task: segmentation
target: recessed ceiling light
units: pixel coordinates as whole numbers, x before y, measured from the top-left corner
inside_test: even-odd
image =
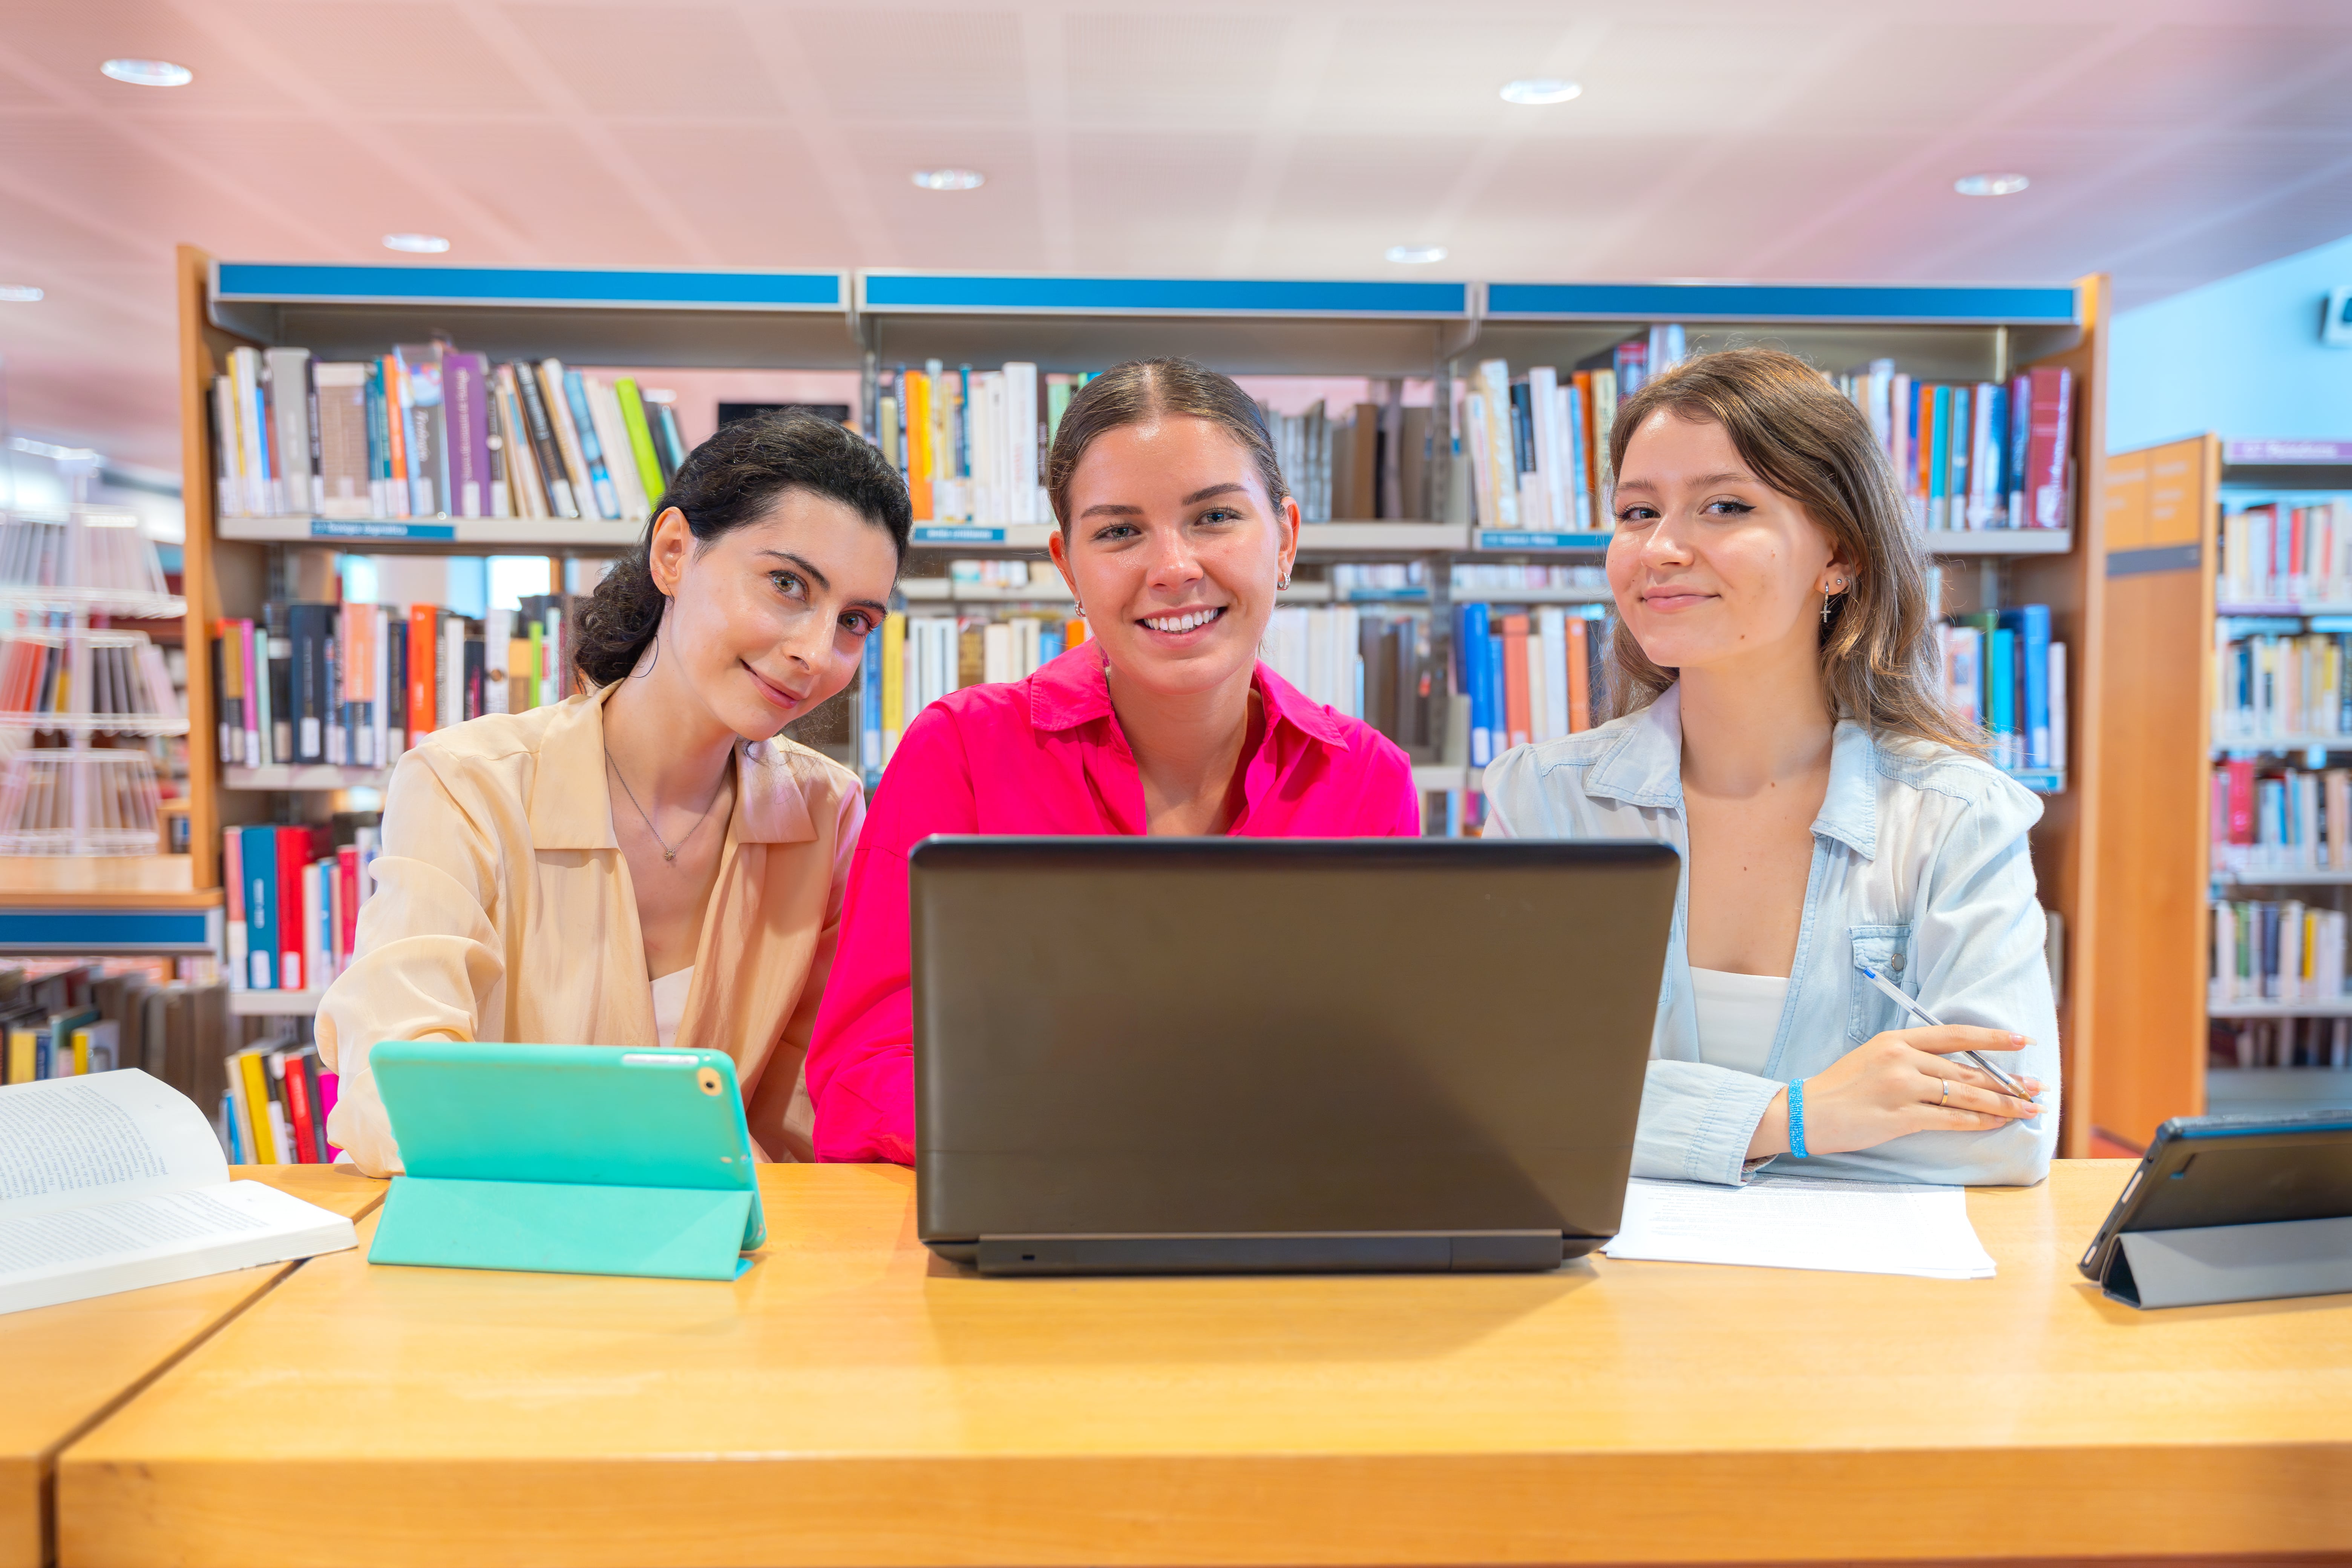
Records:
[[[1956,180],[1954,188],[1958,194],[1970,196],[1999,196],[2022,192],[2030,186],[2030,180],[2024,174],[2012,173],[1988,173],[1962,176]]]
[[[443,237],[419,233],[394,233],[383,236],[382,243],[388,248],[397,251],[419,254],[437,254],[450,250],[450,241]]]
[[[102,73],[110,79],[134,85],[156,87],[175,87],[188,84],[194,79],[194,72],[187,68],[169,61],[128,58],[105,60],[100,67]]]
[[[1399,245],[1388,248],[1384,257],[1389,262],[1403,264],[1428,264],[1444,260],[1448,254],[1446,247],[1439,245]]]
[[[44,299],[44,290],[38,287],[22,284],[0,284],[0,301],[12,302],[34,302]]]
[[[1559,79],[1539,78],[1517,79],[1508,82],[1500,90],[1500,96],[1507,102],[1522,105],[1548,105],[1568,101],[1580,96],[1582,88],[1578,82]]]
[[[961,168],[917,170],[911,176],[913,184],[921,189],[936,191],[964,191],[977,188],[984,183],[984,176],[978,171]]]

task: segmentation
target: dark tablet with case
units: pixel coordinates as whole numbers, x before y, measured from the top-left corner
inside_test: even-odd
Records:
[[[2143,1304],[2121,1242],[2126,1234],[2265,1225],[2352,1216],[2352,1110],[2269,1112],[2171,1119],[2163,1125],[2079,1263],[2082,1273],[2119,1300]]]

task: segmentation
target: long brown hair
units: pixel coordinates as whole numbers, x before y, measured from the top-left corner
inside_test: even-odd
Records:
[[[1183,357],[1126,361],[1087,381],[1072,397],[1057,426],[1048,459],[1046,487],[1058,522],[1066,538],[1069,524],[1067,489],[1088,445],[1113,429],[1171,415],[1198,417],[1220,426],[1249,453],[1265,487],[1270,506],[1278,509],[1290,493],[1259,408],[1232,378]]]
[[[1618,409],[1609,439],[1612,473],[1621,471],[1631,436],[1657,411],[1721,426],[1747,467],[1769,487],[1797,503],[1856,566],[1820,632],[1822,680],[1835,718],[1980,755],[1986,747],[1982,731],[1955,713],[1943,696],[1933,608],[1927,601],[1926,559],[1910,524],[1909,508],[1886,456],[1862,413],[1810,364],[1785,351],[1743,346],[1696,355],[1645,384]],[[1621,624],[1612,638],[1610,708],[1619,715],[1645,707],[1675,683],[1678,672],[1653,663]]]

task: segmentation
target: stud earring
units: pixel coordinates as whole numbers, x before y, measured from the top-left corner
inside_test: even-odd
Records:
[[[1277,582],[1277,590],[1285,590],[1291,584],[1291,571],[1286,568],[1282,571]]]

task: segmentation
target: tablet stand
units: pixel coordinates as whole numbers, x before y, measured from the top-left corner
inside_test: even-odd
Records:
[[[730,1280],[750,1266],[740,1255],[754,1199],[751,1191],[529,1183],[400,1175],[393,1179],[370,1251],[370,1263]]]
[[[2193,1228],[2126,1232],[2119,1236],[2101,1287],[2108,1296],[2138,1308],[2158,1308],[2246,1301],[2352,1291],[2352,1216]]]

